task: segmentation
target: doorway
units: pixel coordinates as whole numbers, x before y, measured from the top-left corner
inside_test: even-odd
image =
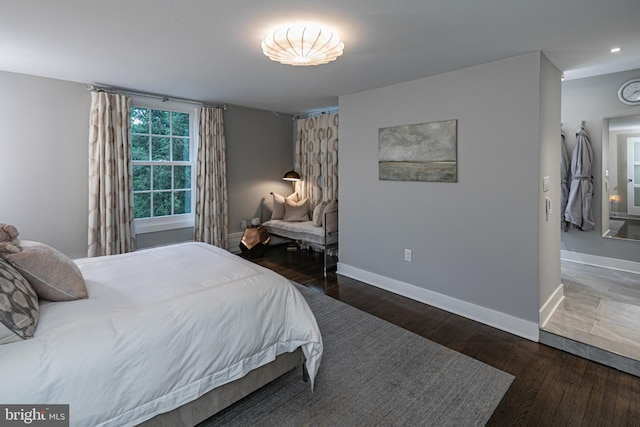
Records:
[[[589,265],[563,260],[561,264],[561,274],[564,287],[564,299],[541,330],[634,360],[640,361],[640,290],[637,285],[640,281],[640,274]]]

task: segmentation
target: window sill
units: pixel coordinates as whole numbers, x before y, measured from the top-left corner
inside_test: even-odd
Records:
[[[185,228],[194,227],[194,215],[183,215],[170,217],[166,217],[147,219],[140,219],[134,220],[135,232],[137,234],[143,234]]]

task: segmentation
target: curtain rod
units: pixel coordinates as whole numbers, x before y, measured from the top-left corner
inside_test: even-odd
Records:
[[[323,110],[312,111],[307,113],[303,113],[296,115],[293,116],[293,120],[302,119],[332,114],[337,114],[339,111],[338,107],[333,107],[335,108],[331,108]]]
[[[199,105],[203,107],[220,108],[225,111],[229,109],[226,104],[220,105],[213,105],[207,104],[194,100],[170,97],[165,95],[161,95],[149,93],[133,91],[106,86],[92,84],[87,86],[88,91],[111,93],[124,95],[145,97],[149,98],[160,99],[164,102],[169,101],[174,101]]]

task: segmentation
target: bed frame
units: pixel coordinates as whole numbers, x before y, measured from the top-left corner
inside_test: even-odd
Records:
[[[195,426],[267,384],[295,368],[302,366],[303,370],[302,379],[306,381],[306,372],[304,368],[304,357],[300,348],[293,352],[281,354],[272,362],[254,370],[241,378],[212,390],[195,400],[166,413],[158,415],[147,421],[143,422],[140,426],[153,427]]]

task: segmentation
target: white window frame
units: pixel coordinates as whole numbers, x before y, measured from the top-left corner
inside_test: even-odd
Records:
[[[140,234],[184,228],[194,227],[195,219],[195,201],[196,195],[195,186],[196,182],[195,177],[195,172],[197,161],[198,131],[198,122],[199,118],[198,107],[193,104],[182,102],[169,100],[165,101],[159,99],[137,96],[133,95],[131,98],[130,108],[148,108],[158,110],[186,113],[190,114],[190,140],[191,186],[191,213],[149,218],[134,219],[135,234]],[[135,163],[132,160],[132,167]]]

